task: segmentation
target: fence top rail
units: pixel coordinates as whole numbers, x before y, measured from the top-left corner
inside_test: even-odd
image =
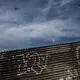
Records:
[[[23,48],[19,49],[12,49],[1,51],[0,52],[1,53],[13,52],[18,51],[22,51],[35,49],[44,48],[50,47],[54,46],[52,47],[57,47],[58,45],[58,47],[62,45],[75,44],[80,43],[80,41],[75,41],[73,42],[65,42],[67,43],[62,42],[58,44],[46,45],[37,46],[35,47],[36,46],[32,47],[25,48],[21,49]]]

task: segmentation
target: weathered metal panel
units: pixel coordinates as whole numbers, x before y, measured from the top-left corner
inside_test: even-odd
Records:
[[[64,77],[64,80],[68,80],[69,77],[69,80],[80,80],[79,77],[80,79],[80,42],[72,42],[74,43],[70,43],[55,45],[47,46],[32,48],[27,49],[17,50],[2,52],[0,54],[0,80],[63,80]]]

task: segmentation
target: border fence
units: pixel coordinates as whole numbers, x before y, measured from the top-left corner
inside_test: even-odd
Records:
[[[80,42],[71,42],[73,43],[69,43],[54,45],[46,46],[31,48],[26,49],[18,50],[5,51],[0,53],[0,80],[80,80]]]

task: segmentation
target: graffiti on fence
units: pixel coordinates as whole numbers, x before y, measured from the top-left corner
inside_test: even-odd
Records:
[[[3,59],[4,57],[2,53],[0,53],[0,59]]]
[[[76,56],[78,60],[78,65],[80,65],[80,58],[79,60],[80,56],[80,46],[78,46],[76,50],[77,52],[76,51]]]
[[[19,55],[15,55],[23,58],[22,62],[23,60],[23,64],[25,65],[19,64],[18,74],[17,75],[27,74],[27,73],[32,71],[36,73],[37,74],[41,74],[44,69],[46,68],[47,64],[48,57],[50,57],[50,55],[44,55],[43,53],[43,55],[36,53],[38,52],[32,51],[30,52],[26,55],[23,54]],[[24,67],[23,70],[23,72],[21,71],[22,67]],[[21,60],[19,59],[16,61],[20,62]]]
[[[7,57],[3,55],[5,54],[0,54],[0,59],[3,59],[3,62],[6,58],[8,61],[11,61],[11,65],[13,65],[14,66],[10,68],[15,68],[16,65],[17,69],[17,76],[19,76],[23,74],[28,74],[29,72],[33,72],[38,75],[39,73],[40,75],[45,68],[46,70],[47,62],[47,61],[50,56],[49,54],[40,54],[34,51],[32,51],[30,52],[25,54],[23,53],[15,55],[7,56]],[[13,63],[14,64],[12,64],[12,63]]]

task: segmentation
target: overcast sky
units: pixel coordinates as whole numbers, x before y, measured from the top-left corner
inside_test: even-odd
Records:
[[[79,41],[80,39],[80,0],[0,0],[0,50],[17,49],[22,48],[26,48],[36,46],[46,45],[59,43],[66,42]]]

